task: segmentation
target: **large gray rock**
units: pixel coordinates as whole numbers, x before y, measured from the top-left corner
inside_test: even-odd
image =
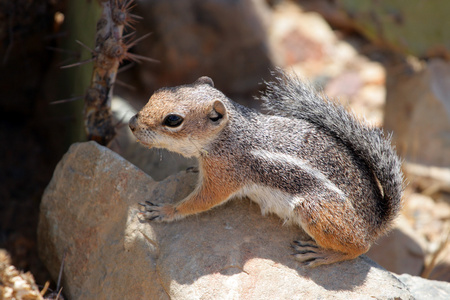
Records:
[[[134,166],[113,152],[93,142],[74,144],[58,165],[42,200],[38,232],[40,255],[53,276],[57,277],[62,258],[66,251],[63,281],[64,292],[71,299],[281,299],[316,299],[321,298],[346,299],[350,298],[367,299],[412,299],[407,287],[394,276],[364,256],[354,260],[312,269],[304,268],[292,258],[289,243],[305,234],[300,228],[284,226],[279,218],[273,216],[261,217],[259,207],[246,199],[235,200],[208,212],[169,224],[148,223],[140,218],[138,202],[150,199],[155,202],[172,202],[181,199],[192,189],[196,179],[195,174],[184,172],[158,183]]]

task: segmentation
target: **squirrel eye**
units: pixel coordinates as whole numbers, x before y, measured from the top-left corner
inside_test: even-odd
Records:
[[[175,127],[180,126],[184,119],[180,116],[175,114],[169,114],[164,118],[163,125],[170,127]]]

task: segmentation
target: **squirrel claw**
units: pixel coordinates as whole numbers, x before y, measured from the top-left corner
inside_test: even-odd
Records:
[[[324,256],[321,250],[318,245],[317,245],[312,241],[293,241],[291,247],[296,251],[293,255],[299,262],[306,266],[313,266],[317,265],[316,261],[323,260]]]
[[[174,220],[175,218],[175,208],[171,205],[165,205],[155,204],[149,201],[145,201],[145,203],[139,203],[139,205],[143,206],[144,210],[140,212],[141,216],[142,214],[146,220],[150,221],[165,222],[169,222]]]
[[[294,241],[291,245],[292,248],[294,248],[294,255],[295,259],[305,266],[310,267],[315,267],[321,265],[337,262],[354,258],[361,253],[351,254],[353,253],[344,253],[330,249],[323,248],[318,245],[313,241]]]
[[[303,247],[303,248],[305,247],[314,248],[318,249],[319,247],[313,242],[299,241],[297,240],[292,242],[296,245],[292,245],[295,247]]]

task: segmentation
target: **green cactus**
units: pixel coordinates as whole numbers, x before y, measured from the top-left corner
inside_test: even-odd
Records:
[[[414,0],[410,1],[402,0],[337,0],[336,3],[341,10],[345,11],[356,27],[368,38],[375,43],[389,47],[404,54],[410,54],[419,57],[425,57],[438,56],[450,58],[450,19],[448,16],[450,12],[450,1],[446,0]]]

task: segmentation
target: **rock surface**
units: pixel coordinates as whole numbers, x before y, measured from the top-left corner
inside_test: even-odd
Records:
[[[416,233],[403,215],[402,215],[395,221],[395,226],[389,234],[377,240],[375,244],[374,244],[366,255],[388,270],[397,274],[407,273],[413,275],[420,275],[424,268],[425,262],[425,257],[426,243],[421,236]]]
[[[408,286],[411,292],[413,297],[417,300],[440,299],[450,299],[450,283],[446,282],[432,280],[428,280],[417,276],[412,276],[407,274],[403,274],[396,277]]]
[[[167,202],[180,200],[193,188],[196,178],[194,173],[180,173],[157,183],[139,169],[111,151],[93,142],[74,144],[58,165],[42,199],[38,232],[40,256],[56,279],[62,258],[66,252],[63,280],[63,291],[71,299],[111,299],[121,297],[132,299],[269,299],[314,299],[323,298],[346,299],[351,298],[412,299],[408,289],[394,276],[364,256],[351,261],[310,269],[301,267],[290,255],[290,242],[304,234],[299,228],[283,226],[281,220],[273,216],[262,217],[258,206],[246,199],[237,199],[203,214],[169,224],[148,223],[140,218],[138,202],[150,199],[155,202]]]
[[[410,162],[450,168],[450,89],[449,85],[450,79],[450,64],[442,60],[432,59],[426,65],[411,60],[406,65],[394,65],[388,68],[387,79],[385,127],[388,132],[393,132],[394,142],[400,155]]]
[[[137,25],[138,37],[151,32],[152,36],[137,44],[134,49],[137,53],[157,59],[162,63],[158,64],[137,66],[139,70],[139,78],[143,86],[153,89],[160,86],[177,85],[195,81],[200,76],[207,75],[213,78],[217,87],[228,93],[245,93],[258,89],[261,79],[268,76],[271,65],[262,16],[257,11],[266,9],[262,1],[245,0],[241,1],[199,0],[166,1],[161,0],[138,1],[135,13],[143,18]]]

